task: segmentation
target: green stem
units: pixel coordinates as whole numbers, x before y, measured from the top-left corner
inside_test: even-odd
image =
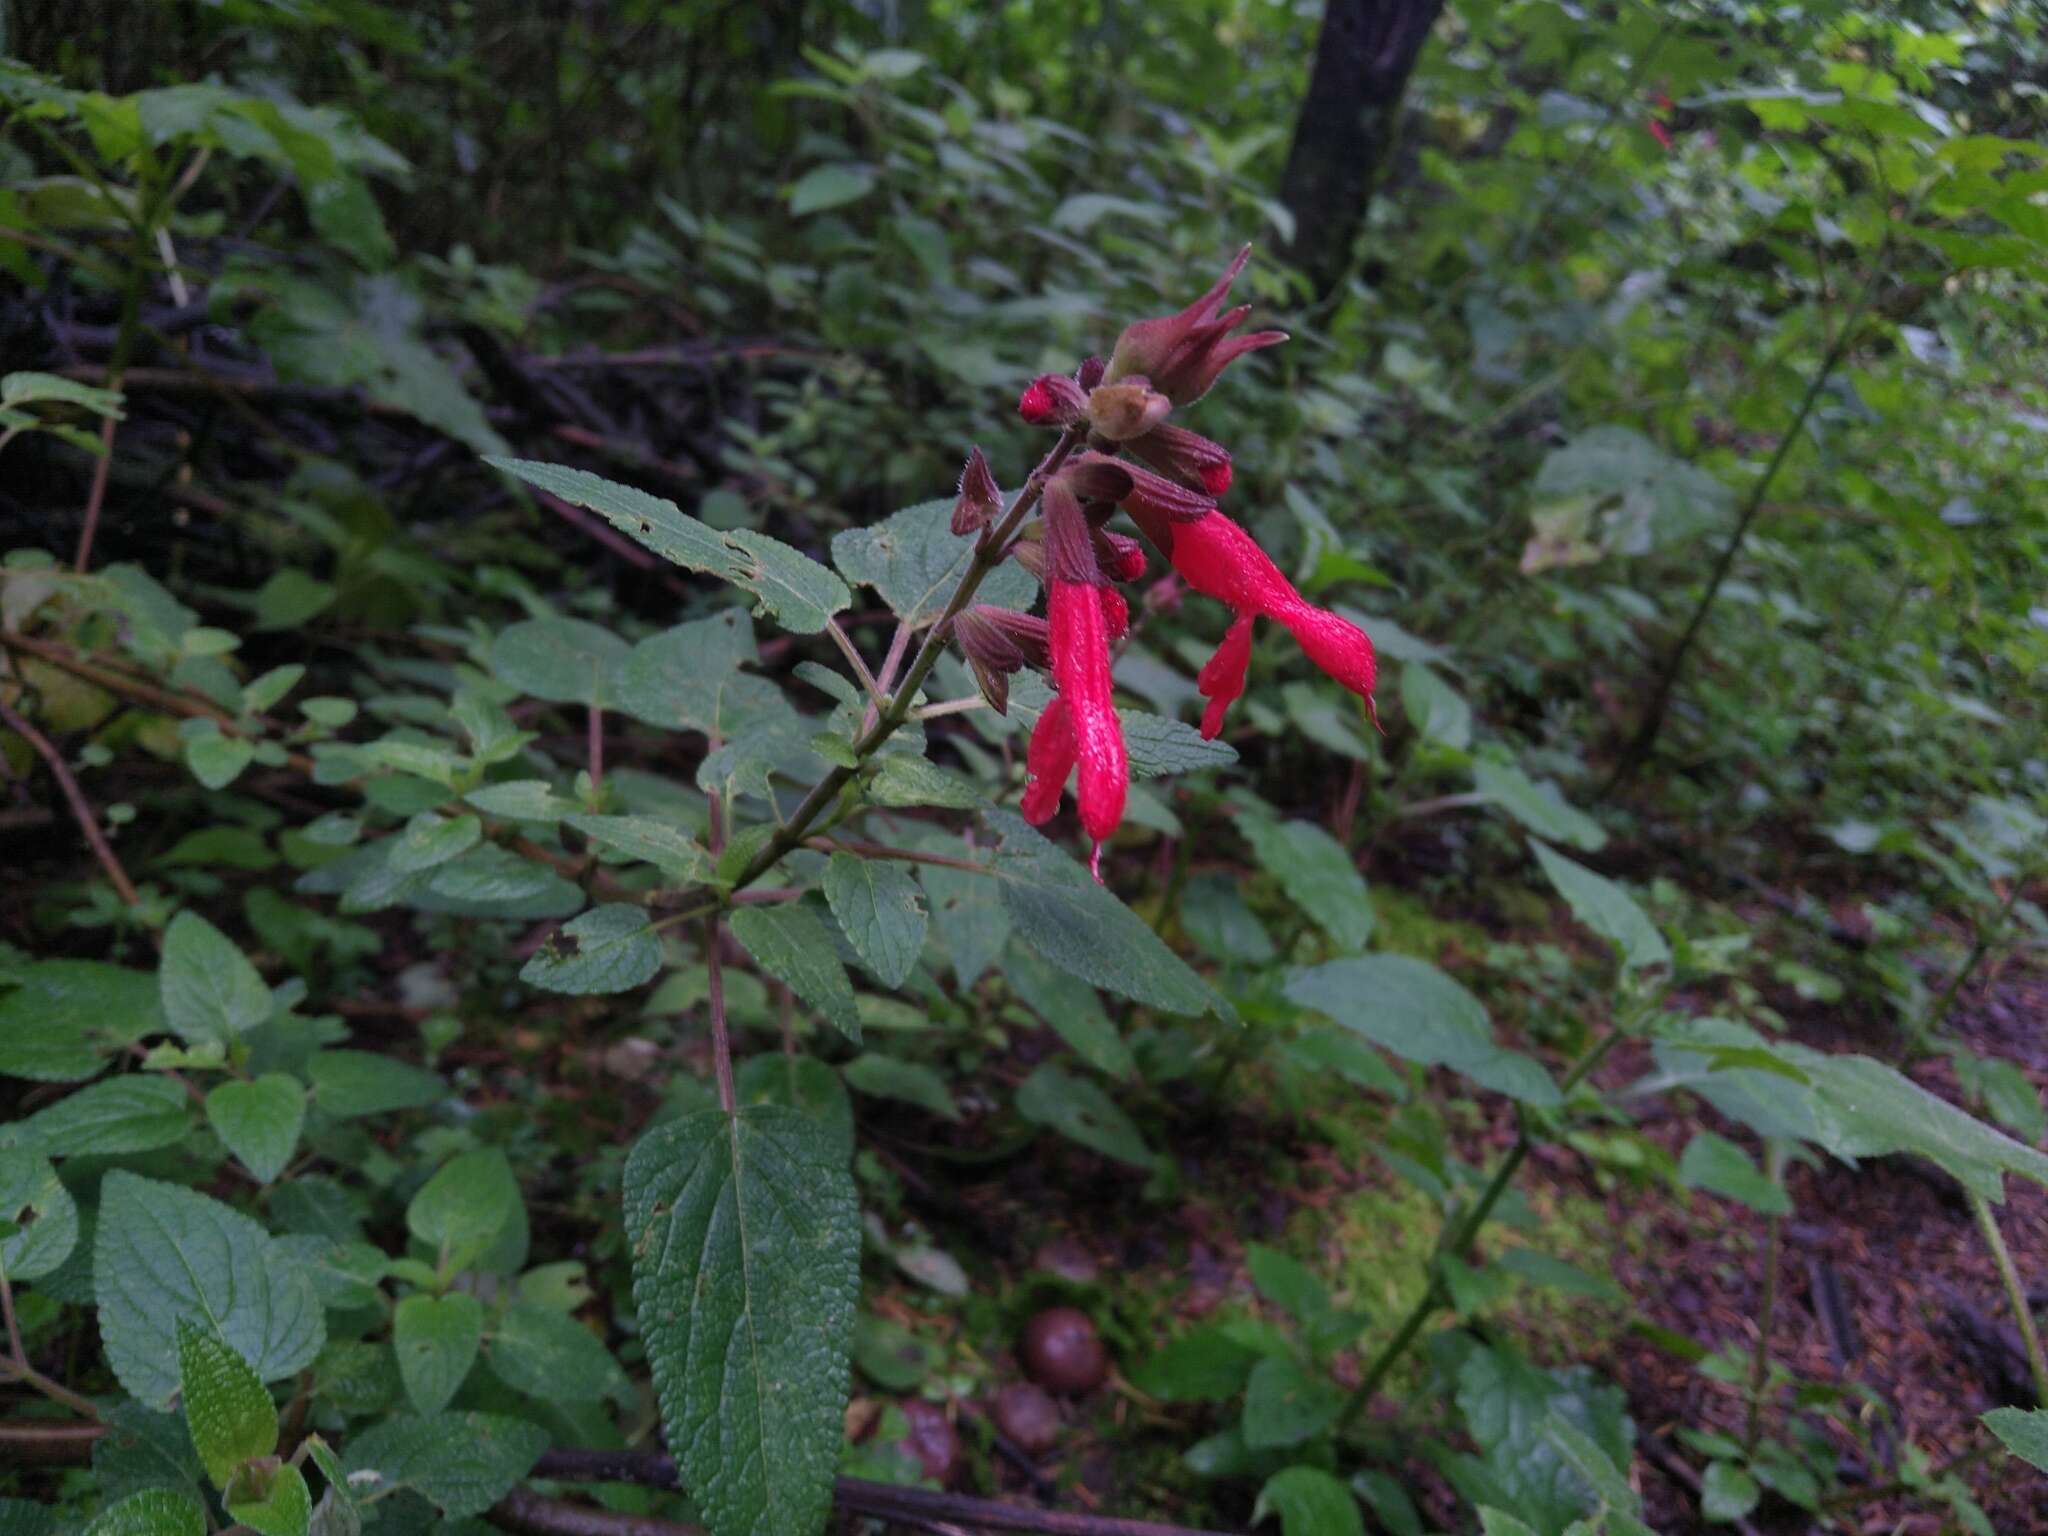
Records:
[[[2044,1356],[2043,1347],[2022,1282],[1989,1202],[1982,1195],[1971,1192],[1971,1205],[1986,1246],[1995,1262],[2022,1339],[2039,1405],[2048,1409],[2048,1356]]]
[[[1335,1430],[1341,1436],[1364,1411],[1390,1372],[1410,1348],[1426,1322],[1448,1299],[1440,1268],[1392,1336],[1373,1359],[1336,1419]],[[1476,1202],[1461,1219],[1454,1221],[1441,1251],[1462,1258],[1509,1187],[1535,1143],[1525,1126]],[[1618,1027],[1601,1036],[1570,1068],[1560,1086],[1561,1097],[1567,1100],[1625,1035]]]
[[[1818,399],[1858,333],[1862,318],[1874,297],[1887,252],[1880,247],[1855,302],[1810,382],[1762,475],[1754,483],[1740,511],[1734,529],[1719,556],[1700,599],[1660,675],[1637,732],[1625,748],[1602,795],[1603,799],[1639,769],[1658,736],[1679,676],[1733,566],[1767,494],[1797,441]]]
[[[1761,1433],[1762,1410],[1770,1365],[1770,1344],[1779,1289],[1782,1251],[1782,1217],[1773,1214],[1768,1220],[1763,1286],[1757,1337],[1752,1356],[1743,1444],[1745,1455],[1753,1455]],[[1783,1147],[1774,1139],[1766,1145],[1766,1176],[1775,1188],[1781,1182],[1783,1168]]]
[[[936,622],[932,624],[910,668],[867,730],[854,744],[855,765],[835,767],[814,785],[790,817],[741,872],[731,888],[736,891],[753,883],[802,842],[809,830],[865,763],[908,718],[914,698],[946,647],[950,621],[968,605],[985,577],[1002,561],[1010,541],[1043,494],[1044,485],[1085,438],[1085,427],[1069,428],[1037,468],[1000,526],[977,544],[973,559]]]
[[[1961,967],[1952,975],[1924,1021],[1915,1029],[1909,1059],[1924,1054],[1928,1044],[1945,1021],[1962,987],[1973,974],[2001,933],[2015,907],[2026,881],[2021,873],[2015,872],[2010,881],[2008,892],[1997,913],[1989,923],[1979,928],[1972,948]]]

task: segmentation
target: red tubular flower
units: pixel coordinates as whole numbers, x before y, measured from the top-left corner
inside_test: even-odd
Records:
[[[1063,428],[1076,424],[1086,412],[1088,396],[1074,379],[1064,375],[1048,374],[1037,377],[1023,392],[1018,401],[1019,413],[1027,423]]]
[[[1332,612],[1307,602],[1242,527],[1217,510],[1195,520],[1174,520],[1161,509],[1139,505],[1135,496],[1123,504],[1182,577],[1197,590],[1230,605],[1238,615],[1220,648],[1198,677],[1198,688],[1209,699],[1201,734],[1212,738],[1220,731],[1228,705],[1244,691],[1253,616],[1266,616],[1286,626],[1317,667],[1359,696],[1372,711],[1377,666],[1371,640],[1360,628]]]
[[[1245,246],[1206,294],[1178,314],[1133,323],[1122,332],[1114,349],[1105,378],[1111,382],[1139,374],[1176,406],[1186,406],[1206,393],[1222,370],[1239,355],[1287,340],[1286,332],[1263,331],[1232,338],[1229,333],[1249,315],[1249,305],[1218,312],[1224,297],[1249,258],[1251,246]]]
[[[1063,698],[1056,695],[1044,710],[1031,735],[1027,752],[1028,781],[1020,806],[1024,818],[1032,825],[1041,825],[1057,812],[1064,786],[1075,765],[1077,749],[1069,711]]]
[[[1108,626],[1102,587],[1054,579],[1049,600],[1053,677],[1058,693],[1035,727],[1026,757],[1030,778],[1021,806],[1027,822],[1042,823],[1056,811],[1068,772],[1078,766],[1077,799],[1082,825],[1096,845],[1090,866],[1098,875],[1101,844],[1113,834],[1123,815],[1128,787],[1128,760],[1112,698]]]

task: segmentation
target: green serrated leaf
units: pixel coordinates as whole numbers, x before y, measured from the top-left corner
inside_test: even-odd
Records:
[[[268,1073],[254,1080],[225,1082],[209,1092],[204,1105],[208,1122],[222,1142],[260,1184],[269,1184],[284,1169],[297,1145],[304,1121],[306,1094],[297,1080],[283,1073]]]
[[[2048,1409],[2025,1410],[2014,1407],[2002,1407],[1982,1415],[1982,1419],[2010,1452],[2043,1472],[2048,1472]]]
[[[89,1154],[113,1156],[149,1151],[178,1143],[190,1132],[192,1121],[188,1097],[177,1081],[164,1077],[134,1074],[91,1083],[1,1132],[0,1137],[53,1158]]]
[[[1254,1525],[1275,1514],[1280,1517],[1282,1536],[1365,1536],[1362,1515],[1350,1490],[1332,1474],[1310,1466],[1291,1466],[1269,1477],[1261,1488],[1253,1513]]]
[[[291,1375],[311,1363],[325,1339],[320,1303],[303,1271],[285,1260],[272,1239],[253,1220],[202,1194],[116,1169],[103,1180],[92,1262],[100,1329],[107,1361],[126,1390],[148,1405],[166,1406],[179,1385],[175,1324],[181,1319],[212,1334],[234,1349],[266,1383]]]
[[[1536,835],[1572,845],[1587,852],[1600,850],[1608,838],[1600,824],[1570,805],[1553,783],[1535,781],[1516,767],[1483,759],[1472,766],[1476,790]]]
[[[11,1228],[0,1240],[0,1277],[12,1284],[38,1279],[59,1267],[69,1257],[80,1233],[77,1206],[47,1157],[27,1149],[0,1150],[0,1214]]]
[[[0,1074],[47,1082],[75,1082],[96,1074],[109,1055],[163,1028],[157,976],[150,972],[85,960],[48,960],[34,963],[18,972],[14,989],[0,1003]]]
[[[1429,963],[1402,955],[1376,954],[1330,962],[1318,967],[1296,971],[1285,985],[1286,996],[1302,1006],[1315,1009],[1396,1055],[1424,1065],[1444,1065],[1484,1086],[1537,1106],[1559,1103],[1558,1089],[1537,1061],[1497,1045],[1483,1005],[1459,984]]]
[[[517,622],[498,636],[490,649],[490,672],[508,686],[529,697],[560,703],[608,706],[614,697],[613,676],[626,660],[630,649],[626,642],[604,628],[584,621],[552,617]]]
[[[1247,814],[1236,823],[1262,865],[1275,878],[1298,907],[1324,929],[1342,950],[1357,952],[1366,948],[1376,921],[1366,883],[1347,850],[1322,828],[1303,820],[1276,822]]]
[[[871,1096],[891,1098],[918,1105],[943,1119],[956,1121],[961,1117],[942,1076],[928,1067],[878,1053],[869,1052],[857,1057],[842,1069],[845,1081],[857,1091]]]
[[[1172,1013],[1195,1016],[1212,1010],[1229,1017],[1229,1007],[1157,937],[1153,930],[1058,849],[1009,812],[993,812],[986,819],[1003,840],[991,872],[1016,933],[1053,964],[1084,981]]]
[[[187,1494],[164,1489],[147,1489],[132,1494],[112,1505],[86,1526],[80,1536],[207,1536],[206,1513],[197,1499]]]
[[[772,1106],[694,1114],[647,1133],[628,1159],[624,1179],[625,1217],[633,1261],[634,1293],[669,1444],[677,1456],[679,1479],[713,1536],[815,1536],[826,1518],[843,1426],[861,1242],[856,1192],[837,1143],[821,1125],[799,1112]]]
[[[1093,1082],[1067,1074],[1052,1064],[1038,1066],[1017,1090],[1016,1109],[1025,1119],[1056,1131],[1074,1141],[1121,1162],[1152,1172],[1161,1162],[1130,1119],[1101,1088]]]
[[[687,515],[668,500],[604,480],[588,472],[542,463],[493,457],[485,461],[567,501],[598,513],[615,527],[673,563],[719,577],[750,592],[789,629],[803,634],[821,631],[828,619],[851,603],[851,593],[837,575],[786,544],[750,530],[721,532]]]
[[[777,906],[750,906],[733,911],[729,922],[733,934],[764,971],[787,984],[855,1045],[862,1041],[859,1015],[851,983],[823,924],[807,907],[791,903]]]
[[[191,1439],[207,1475],[217,1488],[226,1488],[242,1462],[270,1455],[277,1447],[279,1420],[273,1399],[246,1360],[223,1340],[181,1318],[177,1323],[176,1338],[182,1408]]]
[[[1023,943],[1012,943],[1005,949],[1002,976],[1011,989],[1089,1065],[1115,1078],[1131,1075],[1135,1065],[1132,1053],[1092,987],[1055,967]]]
[[[396,1416],[351,1437],[343,1461],[351,1488],[364,1500],[408,1488],[434,1503],[451,1520],[482,1515],[524,1478],[548,1445],[548,1433],[536,1424],[502,1414],[445,1412],[427,1417]]]
[[[1332,1381],[1289,1355],[1263,1358],[1252,1370],[1246,1388],[1243,1425],[1246,1444],[1256,1450],[1298,1445],[1326,1431],[1344,1407],[1345,1395]]]
[[[1661,934],[1633,898],[1618,884],[1555,852],[1542,842],[1532,839],[1531,845],[1547,877],[1564,897],[1578,920],[1617,946],[1625,966],[1634,969],[1670,964],[1670,949]]]
[[[422,812],[412,818],[400,834],[389,843],[386,866],[395,873],[410,874],[438,867],[468,851],[481,840],[482,826],[480,818],[474,815],[444,817],[433,812]]]
[[[255,744],[242,736],[226,734],[211,718],[188,722],[192,728],[182,734],[184,759],[193,776],[208,790],[226,789],[255,759]]]
[[[518,973],[522,981],[551,991],[574,994],[606,994],[627,991],[652,979],[662,966],[661,945],[645,908],[623,902],[592,908],[547,937]]]
[[[1707,1521],[1727,1523],[1743,1519],[1753,1511],[1761,1498],[1761,1490],[1756,1480],[1747,1471],[1731,1462],[1716,1460],[1708,1465],[1701,1482],[1701,1513]]]
[[[950,526],[954,497],[920,503],[897,511],[876,524],[843,530],[832,539],[832,561],[851,584],[872,586],[897,617],[919,629],[937,620],[971,561],[978,535],[954,535]],[[1037,583],[1019,564],[1007,561],[984,578],[975,601],[1011,609],[1027,608],[1036,597]]]
[[[418,1413],[429,1415],[439,1412],[452,1400],[478,1355],[484,1329],[484,1310],[477,1298],[461,1291],[438,1296],[415,1294],[400,1300],[394,1312],[392,1341],[407,1398]]]
[[[273,996],[259,974],[233,942],[199,914],[188,910],[177,913],[166,930],[159,976],[161,1009],[166,1026],[190,1043],[226,1043],[270,1019]]]
[[[822,884],[829,906],[856,953],[886,987],[900,987],[916,964],[923,947],[928,918],[919,900],[919,887],[902,865],[841,851],[831,854]]]
[[[305,1065],[317,1108],[334,1119],[379,1115],[436,1104],[449,1095],[448,1085],[435,1074],[390,1057],[368,1051],[339,1049],[314,1052]]]
[[[312,1505],[304,1475],[297,1466],[288,1463],[271,1468],[246,1468],[224,1495],[223,1503],[231,1519],[260,1536],[310,1536]]]
[[[713,868],[709,852],[686,829],[650,816],[585,815],[578,814],[565,816],[563,821],[602,847],[657,866],[666,878],[678,884],[703,884],[711,881]]]
[[[599,1338],[575,1319],[551,1307],[522,1302],[511,1307],[497,1323],[489,1341],[489,1361],[493,1372],[507,1385],[540,1401],[580,1403],[598,1401],[618,1390],[625,1382],[624,1374]]]
[[[472,1262],[522,1211],[519,1189],[504,1151],[492,1146],[467,1151],[448,1161],[412,1198],[406,1212],[407,1227],[413,1235],[440,1255],[443,1268],[453,1272]]]
[[[1696,1133],[1683,1151],[1678,1168],[1679,1181],[1688,1188],[1702,1189],[1739,1202],[1768,1215],[1788,1216],[1794,1207],[1783,1188],[1763,1176],[1744,1149],[1713,1132],[1703,1130]]]

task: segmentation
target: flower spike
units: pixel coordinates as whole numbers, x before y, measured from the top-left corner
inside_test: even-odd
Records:
[[[1228,363],[1247,352],[1286,341],[1286,332],[1263,331],[1232,338],[1228,335],[1249,313],[1249,305],[1217,312],[1230,287],[1249,259],[1251,247],[1247,244],[1205,294],[1178,314],[1133,323],[1120,334],[1105,376],[1110,383],[1139,374],[1176,406],[1186,406],[1205,394]]]

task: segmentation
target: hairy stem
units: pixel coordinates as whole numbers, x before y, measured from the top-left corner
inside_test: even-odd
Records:
[[[1995,1262],[2023,1343],[2039,1405],[2048,1409],[2048,1356],[2044,1356],[2043,1346],[2022,1281],[1989,1202],[1982,1195],[1972,1192],[1969,1198],[1982,1237]]]
[[[1082,428],[1069,428],[1037,468],[1000,526],[977,545],[973,558],[937,621],[932,625],[903,678],[853,747],[856,767],[835,767],[816,783],[788,819],[734,880],[734,891],[753,883],[804,840],[810,829],[865,763],[908,718],[912,701],[946,647],[950,622],[968,605],[984,579],[1002,561],[1009,542],[1041,497],[1046,483],[1085,437]],[[908,631],[898,631],[906,645]]]

